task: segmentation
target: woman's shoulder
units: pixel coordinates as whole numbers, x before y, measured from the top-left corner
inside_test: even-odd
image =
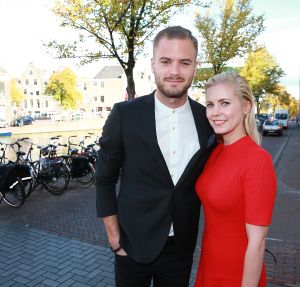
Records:
[[[249,145],[246,151],[247,156],[251,159],[256,162],[261,160],[266,161],[264,160],[271,161],[272,161],[272,157],[269,152],[255,142],[251,139],[249,141]]]

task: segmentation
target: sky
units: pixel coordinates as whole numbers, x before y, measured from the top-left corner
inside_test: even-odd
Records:
[[[79,75],[85,75],[91,77],[95,76],[101,68],[101,63],[96,63],[81,67],[77,67],[75,61],[71,60],[58,60],[53,58],[42,44],[54,39],[64,41],[62,40],[70,39],[71,31],[60,27],[57,19],[50,10],[53,0],[0,0],[0,67],[4,68],[11,76],[18,76],[26,69],[28,62],[33,62],[36,66],[50,71],[55,70],[62,66],[69,66],[75,70]],[[294,97],[299,98],[300,58],[300,0],[252,0],[253,9],[256,15],[265,14],[265,23],[266,29],[259,38],[260,43],[265,44],[266,48],[276,60],[279,65],[284,71],[286,75],[280,81]],[[177,24],[179,23],[185,27],[195,31],[193,19],[190,15],[183,15],[173,18],[172,24]]]

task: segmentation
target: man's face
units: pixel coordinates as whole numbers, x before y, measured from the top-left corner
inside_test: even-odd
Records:
[[[157,87],[157,92],[161,94],[161,96],[169,98],[180,98],[186,95],[188,90],[191,85],[197,64],[196,57],[196,50],[191,39],[174,39],[162,38],[154,49],[154,53],[151,64],[152,66],[152,71],[154,74]]]

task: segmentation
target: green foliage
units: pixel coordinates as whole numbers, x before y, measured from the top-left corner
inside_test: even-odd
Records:
[[[249,53],[244,65],[241,69],[240,73],[247,81],[252,90],[257,103],[258,113],[260,108],[259,104],[260,100],[268,94],[278,95],[279,91],[279,80],[284,74],[283,70],[279,67],[277,63],[271,54],[264,48],[259,49]]]
[[[125,0],[121,1],[113,0],[96,0],[92,1],[76,0],[58,0],[57,4],[53,11],[59,18],[62,26],[69,27],[79,31],[78,40],[71,44],[62,44],[52,41],[47,46],[55,50],[59,58],[80,58],[82,64],[88,63],[105,57],[112,58],[116,58],[126,74],[127,80],[127,92],[130,100],[135,96],[135,86],[133,78],[133,71],[137,55],[143,51],[145,41],[160,27],[167,24],[172,15],[179,12],[185,7],[193,3],[200,5],[201,0]],[[87,44],[89,39],[92,39],[96,45]]]
[[[278,84],[274,91],[274,94],[268,94],[262,102],[261,108],[262,107],[262,112],[268,112],[267,104],[267,102],[272,110],[272,114],[274,114],[276,109],[288,109],[289,111],[289,115],[293,117],[297,115],[298,111],[299,104],[297,100],[293,98],[291,94],[287,92],[286,87],[279,85]]]
[[[76,76],[69,68],[65,68],[63,71],[52,74],[48,82],[48,84],[45,90],[45,94],[53,97],[55,100],[59,102],[60,107],[67,109],[75,109],[80,101],[82,100],[82,96],[77,89],[77,80]]]
[[[12,79],[11,82],[11,102],[15,104],[18,107],[22,101],[23,101],[25,97],[23,92],[21,88],[18,85],[16,80],[14,79]]]
[[[204,88],[205,82],[211,77],[215,75],[214,72],[213,68],[200,68],[196,70],[196,73],[193,82],[193,86],[200,88]],[[233,67],[224,67],[223,71],[229,71],[227,70],[239,72],[238,71],[238,69]]]
[[[252,13],[251,0],[222,0],[217,3],[221,3],[217,9],[219,11],[218,20],[215,15],[211,15],[211,10],[208,10],[207,15],[198,15],[196,19],[196,26],[202,37],[203,42],[201,58],[203,63],[208,64],[212,66],[214,75],[221,73],[224,69],[228,61],[238,56],[242,57],[249,51],[253,49],[256,45],[255,41],[257,37],[264,29],[264,16],[253,16]],[[215,8],[214,6],[210,8]]]

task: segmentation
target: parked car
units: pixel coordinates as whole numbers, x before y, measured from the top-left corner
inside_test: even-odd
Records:
[[[261,122],[257,119],[256,120],[256,126],[258,131],[260,132],[262,130],[262,126]]]
[[[0,119],[0,128],[4,128],[8,127],[8,123],[3,119]]]
[[[12,126],[18,126],[29,125],[33,124],[34,120],[30,115],[26,115],[26,116],[19,117],[14,119],[12,122]]]
[[[264,121],[268,119],[269,117],[269,115],[264,113],[257,115],[257,118],[261,123],[263,126]]]
[[[262,131],[263,135],[272,134],[276,134],[280,136],[281,136],[283,132],[283,128],[279,121],[277,120],[265,120],[264,125],[263,123]]]

